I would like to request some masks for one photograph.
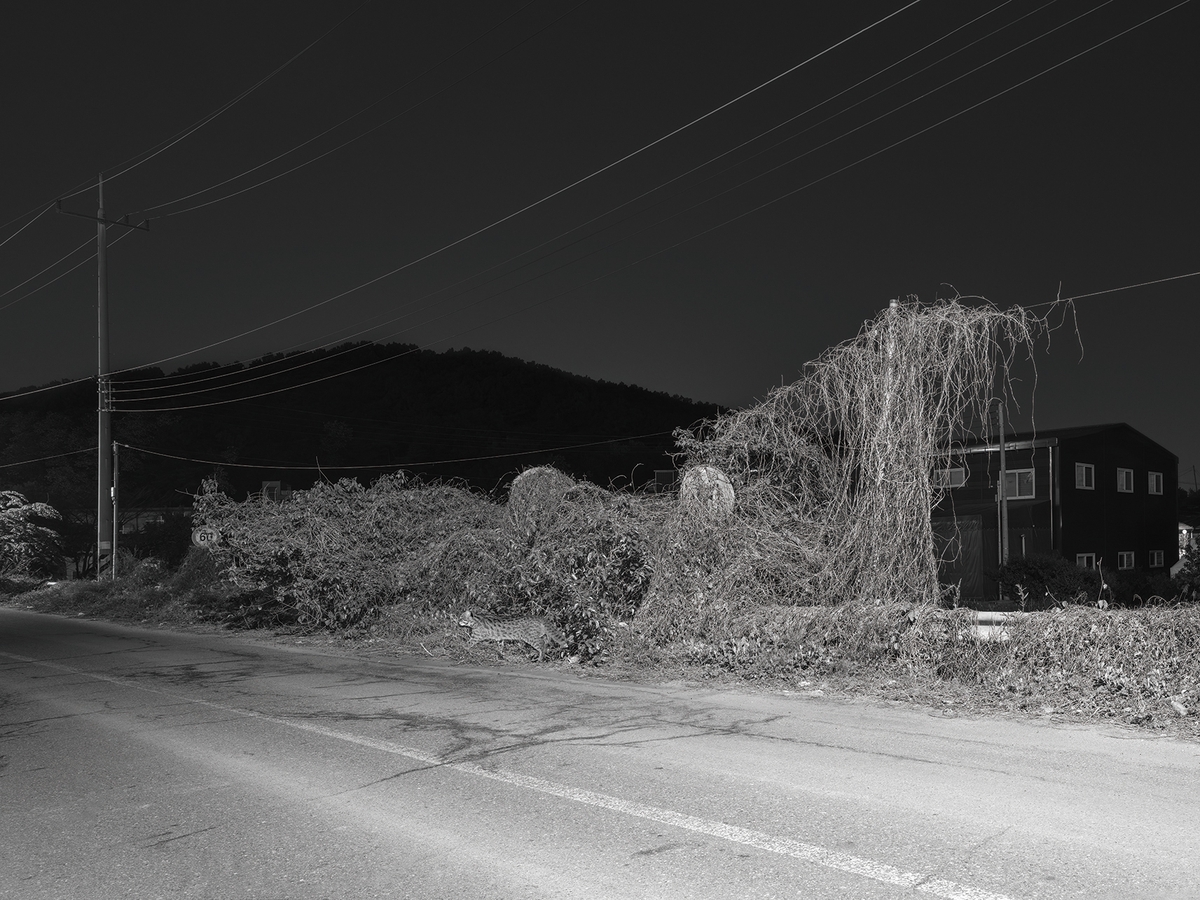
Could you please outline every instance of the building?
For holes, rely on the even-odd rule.
[[[1015,435],[1005,440],[1008,559],[1054,553],[1087,568],[1168,572],[1180,556],[1176,502],[1178,457],[1123,422]],[[994,578],[1002,552],[999,497],[1000,455],[998,444],[964,446],[954,455],[952,465],[935,473],[945,489],[945,496],[933,513],[934,530],[942,556],[942,581],[960,584],[962,601],[997,598],[998,586]]]

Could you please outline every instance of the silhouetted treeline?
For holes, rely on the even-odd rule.
[[[124,509],[187,505],[203,478],[217,476],[228,492],[239,499],[274,479],[302,489],[321,478],[355,477],[367,484],[383,472],[402,469],[430,477],[458,478],[489,491],[529,464],[552,464],[595,483],[646,483],[656,468],[670,468],[671,429],[716,414],[717,407],[629,385],[603,382],[487,351],[460,350],[437,353],[407,345],[355,344],[327,350],[268,356],[249,364],[196,364],[168,374],[152,368],[114,377],[113,435],[117,442],[168,456],[120,449],[120,500]],[[82,383],[0,402],[0,464],[46,457],[96,445],[96,389],[94,383]],[[0,470],[0,486],[86,517],[95,504],[95,454],[83,453]],[[656,435],[611,443],[604,442],[638,435]]]

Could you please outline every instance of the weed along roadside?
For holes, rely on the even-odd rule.
[[[682,478],[677,492],[649,493],[601,488],[546,465],[521,472],[502,497],[397,472],[366,487],[353,480],[320,483],[280,501],[259,495],[237,502],[208,481],[194,499],[194,523],[221,537],[208,549],[194,548],[174,572],[152,560],[121,559],[118,581],[44,584],[11,578],[2,583],[8,603],[45,612],[92,615],[155,625],[240,628],[343,645],[353,651],[398,651],[480,663],[584,667],[599,674],[646,680],[686,678],[913,703],[977,714],[1005,713],[1127,725],[1200,738],[1200,606],[1181,600],[1137,607],[1079,602],[1021,616],[993,617],[960,607],[955,589],[941,584],[930,519],[944,491],[935,478],[964,422],[986,427],[997,358],[1004,397],[1009,387],[1004,361],[1039,338],[1046,324],[1018,308],[1007,311],[950,301],[930,306],[901,302],[808,366],[801,381],[775,389],[761,403],[676,432]],[[1189,563],[1182,578],[1198,580]]]

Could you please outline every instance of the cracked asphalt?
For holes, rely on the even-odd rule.
[[[869,898],[1200,898],[1200,745],[1110,729],[994,719],[948,718],[912,708],[690,686],[616,683],[563,666],[478,667],[444,661],[335,652],[223,633],[178,633],[0,609],[0,898],[276,898]]]

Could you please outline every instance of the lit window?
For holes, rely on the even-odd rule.
[[[1133,484],[1133,470],[1125,468],[1117,468],[1117,492],[1132,493],[1134,489]]]
[[[1163,475],[1159,472],[1148,472],[1149,493],[1153,495],[1163,495]]]
[[[934,477],[934,482],[937,486],[947,488],[956,488],[962,486],[966,481],[966,470],[962,467],[955,467],[935,470]]]
[[[1096,569],[1096,553],[1083,553],[1076,555],[1076,563],[1080,568],[1089,569]]]
[[[1164,554],[1162,550],[1151,550],[1149,553],[1149,566],[1156,568],[1161,568],[1164,564]]]
[[[1075,480],[1076,488],[1081,489],[1094,490],[1094,465],[1083,463],[1075,463]]]
[[[1034,469],[1021,469],[1019,470],[1007,470],[1005,476],[1005,496],[1010,499],[1031,499],[1035,497],[1034,484]]]
[[[1122,570],[1134,569],[1134,559],[1135,555],[1133,551],[1122,551],[1118,553],[1118,568]]]

